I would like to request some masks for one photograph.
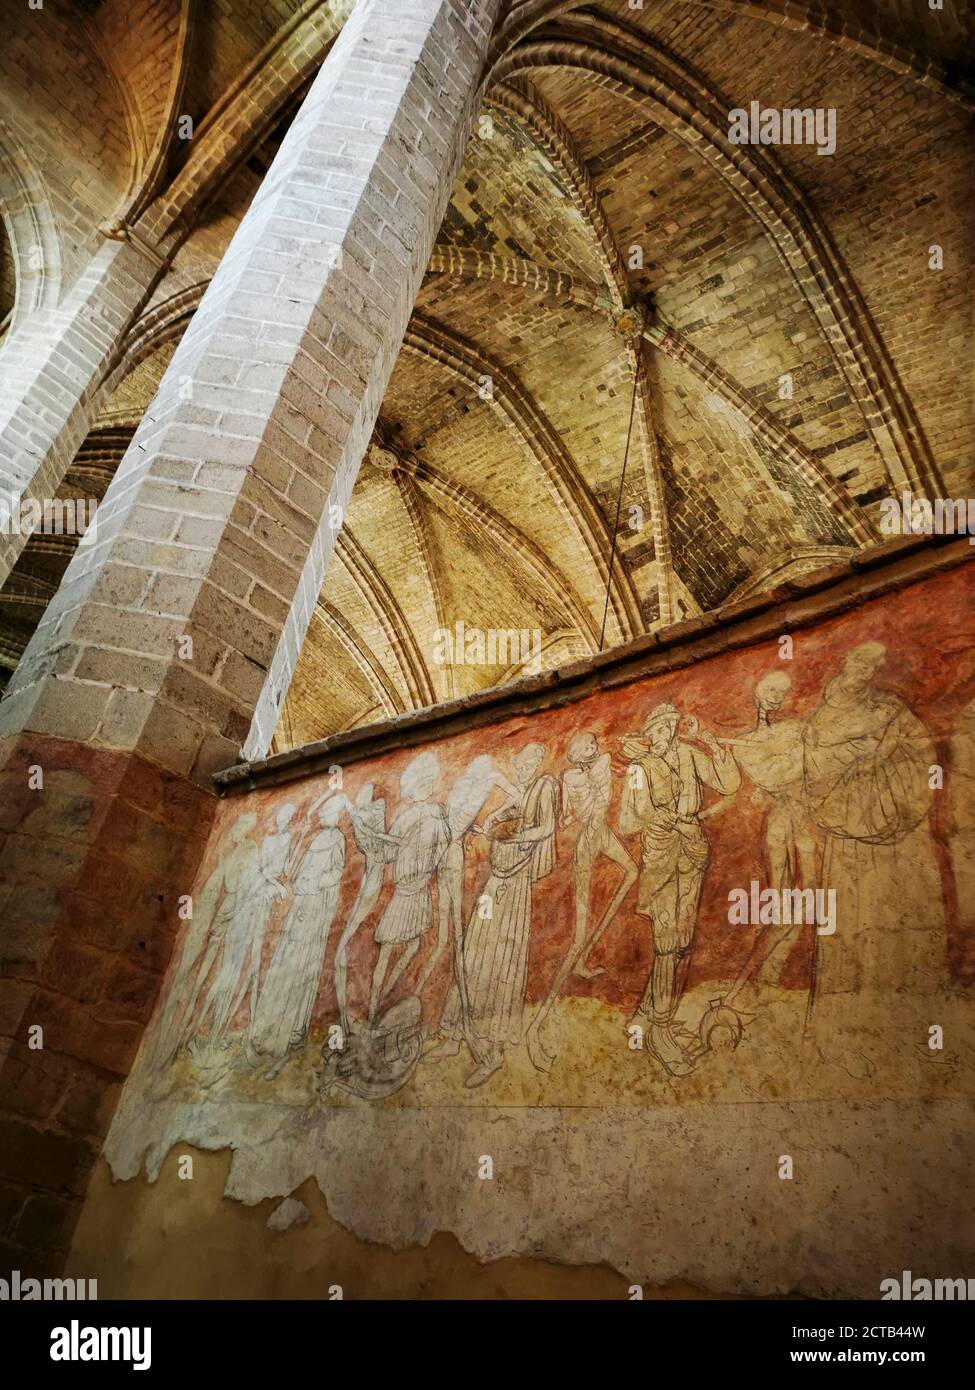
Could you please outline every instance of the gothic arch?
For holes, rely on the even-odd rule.
[[[919,492],[939,490],[938,474],[916,415],[856,288],[824,226],[800,188],[767,151],[729,145],[719,113],[730,109],[677,59],[639,33],[602,19],[574,20],[550,37],[543,35],[508,52],[495,67],[498,82],[532,68],[567,67],[586,72],[595,83],[637,102],[650,102],[660,125],[706,159],[764,228],[811,309],[857,402],[888,470],[895,469],[902,477],[891,476],[892,484],[905,480]]]
[[[311,81],[338,35],[346,16],[332,0],[307,0],[231,86],[198,129],[189,158],[167,190],[148,208],[139,221],[140,230],[151,242],[180,242],[190,230],[193,215],[222,181],[272,131],[291,100]]]
[[[433,465],[409,453],[407,466],[410,473],[426,490],[444,513],[476,529],[506,553],[531,580],[540,584],[551,599],[558,605],[592,651],[597,649],[598,635],[588,610],[569,579],[554,565],[540,548],[516,526],[504,518],[485,501],[459,482],[442,474]]]
[[[829,5],[778,0],[694,0],[702,7],[753,19],[795,32],[817,34],[847,51],[933,89],[948,99],[969,107],[975,106],[975,94],[967,83],[957,83],[940,63],[868,29],[847,13]],[[492,47],[492,60],[496,61],[521,40],[543,24],[589,6],[592,0],[512,0]]]
[[[538,463],[556,498],[584,546],[604,587],[610,575],[611,536],[606,522],[559,435],[541,409],[515,377],[471,343],[458,337],[443,325],[415,314],[404,338],[404,348],[441,363],[450,372],[476,388],[483,377],[490,377],[493,383],[492,404],[508,428],[513,431],[531,457]],[[614,566],[611,583],[611,604],[622,641],[643,631],[637,598],[626,573]]]
[[[329,601],[320,599],[315,607],[320,618],[366,678],[386,716],[391,717],[405,712],[405,706],[394,685],[389,680],[374,652],[361,636],[352,632],[347,622],[339,611]]]
[[[4,343],[8,343],[16,330],[36,311],[57,305],[61,288],[61,259],[56,224],[45,186],[28,156],[7,126],[0,122],[0,212],[11,248],[16,273],[16,295],[12,317]]]
[[[404,684],[415,707],[431,706],[438,701],[431,676],[407,618],[388,586],[346,523],[338,534],[335,552],[376,620],[396,658]]]

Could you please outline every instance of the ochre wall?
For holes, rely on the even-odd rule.
[[[684,988],[671,1031],[691,1066],[668,1066],[666,1048],[634,1048],[627,1028],[647,981],[665,917],[668,844],[643,838],[642,883],[630,889],[589,964],[604,969],[561,987],[540,1039],[554,1060],[546,1073],[526,1047],[512,1044],[485,1079],[467,1048],[438,1061],[431,1057],[453,969],[449,947],[415,1003],[418,977],[436,939],[443,858],[416,957],[366,1025],[376,934],[394,892],[395,863],[348,950],[349,1012],[353,1023],[341,1058],[327,1048],[337,1017],[334,952],[361,885],[363,856],[326,773],[227,799],[221,804],[194,898],[196,910],[120,1106],[75,1242],[71,1271],[103,1280],[103,1294],[325,1296],[330,1283],[348,1284],[347,1296],[625,1296],[629,1285],[737,1295],[801,1294],[876,1297],[881,1280],[905,1267],[932,1277],[964,1275],[971,1258],[972,711],[975,696],[975,566],[964,565],[795,634],[791,661],[776,639],[425,746],[438,760],[429,803],[443,804],[473,758],[486,754],[511,779],[528,744],[545,750],[537,775],[563,778],[569,739],[591,730],[613,757],[608,825],[638,864],[641,836],[618,829],[637,736],[650,710],[672,701],[681,715],[678,740],[699,750],[698,768],[714,757],[705,737],[736,739],[756,726],[755,685],[783,671],[792,681],[783,706],[769,715],[777,758],[754,761],[768,734],[749,745],[718,744],[741,761],[740,786],[712,817],[685,811],[685,854],[704,865]],[[509,999],[514,1032],[522,1035],[569,948],[578,821],[557,824],[550,867],[525,891],[520,920],[495,883],[493,930],[530,940],[524,997]],[[733,983],[762,929],[729,923],[728,890],[770,883],[770,853],[801,841],[807,858],[791,882],[836,891],[836,934],[804,926],[732,995]],[[233,925],[255,906],[245,878],[285,804],[297,809],[287,833],[295,851],[278,904],[247,918],[247,941],[264,933],[254,1023],[249,967]],[[499,994],[473,960],[474,905],[490,886],[487,838],[465,841],[463,921],[468,924],[468,987],[481,1049]],[[342,793],[383,797],[388,830],[404,806],[399,776],[419,755],[415,746],[343,770]],[[294,888],[319,823],[313,806],[333,810],[315,882],[342,879],[311,900],[310,936],[294,913]],[[323,963],[308,1029],[282,955]],[[591,930],[620,880],[620,868],[597,858],[587,930]],[[312,1219],[280,1234],[266,1220],[282,1198],[298,1194]],[[228,912],[230,832],[244,832],[239,907]],[[300,1024],[290,1050],[275,1054],[265,991],[288,1024]],[[715,1000],[734,1002],[737,1018],[704,1040],[697,1035]],[[175,1160],[194,1155],[193,1179],[179,1179]],[[944,788],[929,787],[931,766],[944,768]],[[705,785],[700,812],[723,800]],[[637,893],[650,893],[651,916],[640,915]],[[931,1027],[943,1029],[944,1047],[930,1047]]]
[[[346,1299],[379,1298],[479,1299],[490,1298],[628,1298],[630,1286],[622,1276],[604,1266],[569,1267],[532,1259],[501,1259],[484,1264],[461,1248],[455,1237],[445,1232],[434,1235],[425,1247],[394,1251],[358,1239],[329,1216],[326,1203],[313,1178],[306,1181],[293,1195],[307,1207],[309,1219],[282,1232],[267,1229],[267,1218],[279,1204],[272,1199],[252,1207],[221,1199],[230,1166],[230,1153],[209,1154],[180,1145],[168,1157],[154,1185],[142,1175],[124,1184],[113,1184],[107,1165],[99,1164],[72,1253],[71,1268],[98,1280],[101,1297],[120,1293],[135,1298],[330,1298],[336,1284]],[[645,1297],[701,1297],[691,1285],[675,1284],[661,1290],[645,1290]],[[177,1174],[178,1158],[189,1153],[194,1163],[191,1201]],[[125,1242],[105,1238],[105,1222],[129,1233]]]

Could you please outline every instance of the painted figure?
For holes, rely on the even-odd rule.
[[[293,899],[279,937],[258,1000],[255,1018],[249,1034],[249,1053],[272,1062],[264,1077],[270,1080],[278,1074],[293,1053],[304,1046],[319,985],[330,927],[336,910],[345,860],[345,836],[339,828],[340,816],[349,804],[343,794],[329,797],[317,810],[319,829],[303,851],[292,878]]]
[[[554,977],[546,997],[527,1030],[526,1041],[533,1063],[541,1070],[548,1070],[554,1058],[542,1046],[539,1031],[569,975],[574,972],[587,980],[604,973],[601,967],[592,968],[586,964],[586,959],[618,912],[637,875],[636,864],[606,823],[612,791],[612,775],[610,753],[600,751],[594,733],[582,733],[571,740],[565,753],[569,766],[562,779],[562,823],[579,826],[572,862],[573,908],[573,936],[567,952]],[[593,870],[600,857],[605,857],[622,869],[622,876],[597,925],[590,931],[591,889]]]
[[[498,789],[506,796],[503,805],[485,821],[486,829],[503,813],[517,806],[520,800],[520,791],[501,774],[489,755],[480,755],[472,760],[464,773],[456,779],[447,798],[446,809],[450,843],[438,873],[438,881],[443,890],[442,899],[458,937],[462,935],[463,916],[464,854],[464,838],[473,827],[481,810],[493,790]]]
[[[477,1039],[476,1069],[464,1081],[469,1088],[481,1085],[503,1065],[505,1049],[522,1042],[534,884],[553,870],[555,853],[555,834],[559,800],[558,782],[552,775],[540,773],[546,752],[539,744],[529,744],[516,756],[513,777],[520,790],[520,804],[492,818],[490,873],[470,920],[464,942],[463,956],[472,1030]],[[446,1003],[441,1028],[448,1045],[436,1050],[439,1056],[456,1049],[464,1033],[459,991],[455,982]]]
[[[948,832],[957,900],[959,925],[966,937],[975,931],[975,702],[970,702],[960,712],[955,721],[950,743],[950,770]]]
[[[517,806],[520,800],[520,791],[499,772],[489,755],[479,755],[472,760],[463,774],[456,779],[447,797],[446,812],[450,841],[438,872],[439,941],[437,954],[429,960],[417,987],[417,993],[421,992],[449,938],[452,946],[454,982],[458,989],[465,1034],[469,1044],[474,1046],[470,1029],[470,1014],[466,980],[463,968],[463,902],[466,836],[473,830],[482,833],[492,825],[499,815]],[[491,794],[496,788],[504,794],[505,799],[501,806],[486,819],[483,828],[476,825],[477,817]],[[446,1046],[446,1051],[457,1051],[459,1043]],[[441,1043],[435,1051],[439,1053],[446,1045]]]
[[[165,1002],[155,1029],[150,1065],[160,1069],[170,1063],[187,1038],[187,1020],[192,1021],[196,1001],[222,948],[228,928],[246,901],[246,885],[256,880],[255,870],[259,870],[258,849],[245,837],[257,823],[257,816],[247,814],[234,822],[219,846],[216,864],[194,901],[192,915],[179,948],[176,966],[167,988]]]
[[[397,844],[386,832],[386,800],[373,797],[373,783],[368,783],[361,789],[349,811],[354,840],[365,861],[355,902],[339,940],[335,960],[335,982],[340,1024],[344,1035],[348,1036],[351,1022],[347,1003],[347,958],[349,945],[359,928],[372,912],[382,887],[386,864],[396,857]]]
[[[375,1020],[382,1002],[390,994],[418,951],[421,938],[433,924],[431,881],[449,845],[449,833],[443,808],[430,800],[440,772],[438,760],[432,752],[423,752],[411,761],[400,778],[400,790],[406,804],[399,811],[390,828],[389,834],[396,847],[393,862],[395,889],[376,930],[375,937],[380,949],[371,984],[369,1020]],[[400,955],[390,971],[393,952],[398,949]]]
[[[883,644],[869,641],[846,652],[840,673],[825,685],[822,702],[809,721],[804,741],[805,788],[814,820],[826,831],[822,875],[824,890],[836,890],[836,933],[817,937],[811,1005],[830,996],[868,990],[922,994],[938,990],[942,982],[945,942],[941,881],[928,816],[932,801],[931,770],[938,759],[925,727],[900,696],[874,684],[887,656]]]
[[[803,740],[806,726],[803,720],[774,718],[783,707],[792,683],[785,671],[774,671],[757,682],[754,694],[757,715],[755,727],[743,735],[718,741],[732,750],[737,763],[756,789],[752,799],[768,806],[764,829],[768,885],[782,892],[795,888],[812,888],[818,884],[818,831],[810,816],[803,779]],[[802,925],[788,922],[770,925],[758,938],[725,1002],[729,1003],[739,987],[753,976],[770,984],[777,981]],[[721,810],[721,803],[710,810]]]
[[[248,904],[228,933],[222,964],[203,1011],[205,1017],[209,1003],[214,1007],[214,1020],[208,1041],[211,1045],[222,1040],[246,997],[249,1002],[249,1025],[253,1027],[260,978],[264,937],[273,906],[287,897],[287,889],[282,881],[288,871],[291,842],[290,826],[297,808],[287,803],[278,810],[276,817],[277,833],[264,838],[259,849],[260,882],[258,886],[256,900]]]
[[[186,1021],[180,1040],[199,1063],[207,1060],[215,1050],[224,1050],[231,1044],[226,1034],[247,993],[251,994],[251,1014],[260,971],[263,936],[272,904],[286,897],[286,887],[266,868],[261,849],[243,831],[235,836],[235,847],[223,866],[224,897],[214,919],[208,944],[187,1008]],[[243,818],[247,829],[253,828],[257,818]],[[205,986],[202,1005],[196,1006]]]
[[[684,1075],[694,1069],[694,1058],[677,1035],[675,1020],[693,944],[702,885],[709,858],[709,846],[701,821],[706,786],[727,797],[738,790],[741,775],[731,754],[719,746],[712,733],[699,733],[696,719],[689,721],[687,739],[678,737],[679,711],[670,703],[658,705],[645,720],[640,736],[623,739],[623,753],[630,759],[619,819],[621,834],[641,834],[641,856],[637,912],[651,919],[654,959],[638,1012],[648,1022],[647,1047],[671,1075]]]

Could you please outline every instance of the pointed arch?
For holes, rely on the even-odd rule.
[[[644,330],[645,340],[676,363],[691,370],[696,377],[735,409],[774,452],[786,458],[805,483],[823,497],[840,518],[851,538],[860,545],[876,543],[877,535],[869,520],[841,482],[834,478],[827,467],[811,453],[759,402],[755,400],[713,361],[666,324],[658,322]]]
[[[750,214],[760,222],[810,308],[858,405],[893,485],[906,482],[920,492],[941,491],[940,478],[919,421],[855,285],[818,214],[795,181],[765,147],[734,146],[728,141],[726,114],[731,107],[674,56],[642,33],[600,16],[572,17],[556,31],[524,42],[498,61],[494,78],[502,82],[525,71],[542,68],[573,68],[587,73],[593,82],[638,103],[650,103],[661,126],[693,149],[715,169]]]
[[[344,617],[330,602],[320,599],[315,607],[319,617],[365,677],[377,698],[378,703],[389,718],[405,712],[405,705],[387,676],[371,647],[359,636],[352,631]]]
[[[539,406],[515,377],[480,349],[442,325],[415,313],[404,339],[404,348],[443,365],[454,375],[476,387],[487,376],[494,383],[491,404],[528,453],[537,462],[556,499],[585,548],[603,586],[610,582],[611,605],[621,641],[643,632],[639,605],[627,573],[615,566],[610,577],[611,537],[608,524],[559,435]]]
[[[19,327],[37,310],[55,305],[60,297],[62,272],[57,226],[46,188],[29,157],[7,125],[0,121],[0,212],[11,248],[16,274],[15,304],[3,345],[8,344]]]
[[[376,620],[397,660],[401,675],[411,700],[416,707],[425,707],[438,703],[433,682],[413,632],[402,609],[379,572],[346,523],[338,535],[335,552]]]
[[[467,487],[442,473],[428,462],[411,453],[398,452],[412,476],[423,485],[443,512],[467,526],[473,526],[509,555],[528,578],[542,587],[593,652],[597,650],[598,634],[589,611],[568,578],[552,563],[539,546]]]
[[[438,627],[443,632],[450,627],[445,605],[434,538],[424,511],[423,501],[418,489],[409,474],[399,467],[393,470],[393,480],[408,517],[415,544],[429,589]],[[439,668],[444,682],[440,696],[444,699],[452,699],[455,693],[455,681],[452,663],[445,663]]]
[[[887,34],[879,35],[867,28],[847,11],[827,4],[809,2],[800,4],[792,0],[700,0],[694,0],[701,7],[753,19],[794,32],[815,34],[863,59],[931,88],[949,100],[975,109],[975,93],[968,82],[955,80],[941,64],[916,51],[892,42]],[[516,44],[542,25],[589,5],[592,0],[512,0],[506,17],[496,33],[489,61],[497,62]]]

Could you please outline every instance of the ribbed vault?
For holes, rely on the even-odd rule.
[[[522,662],[485,666],[441,659],[439,636],[461,625],[537,634],[543,666],[557,665],[782,582],[875,540],[879,498],[904,485],[929,494],[971,486],[971,392],[964,365],[949,345],[972,335],[969,280],[975,253],[971,75],[964,62],[967,20],[955,10],[916,16],[916,5],[775,0],[656,0],[641,10],[550,0],[512,0],[497,38],[485,98],[285,702],[276,742],[281,747],[448,699],[524,674]],[[101,216],[129,219],[169,264],[150,303],[104,371],[99,419],[63,484],[64,497],[103,492],[316,70],[340,31],[345,6],[334,0],[278,0],[232,11],[165,0],[139,0],[137,26],[161,33],[157,69],[145,61],[135,28],[106,63],[98,89],[125,88],[128,157],[107,187]],[[0,315],[29,312],[26,298],[60,293],[64,231],[51,232],[60,182],[19,140],[15,159],[0,141],[0,202],[13,246],[0,246]],[[759,94],[768,103],[838,106],[844,137],[828,160],[811,149],[731,146],[726,112]],[[12,667],[67,565],[70,542],[35,537],[0,595],[0,666]],[[86,58],[119,27],[119,5],[86,20]],[[952,273],[928,274],[923,252],[932,241],[951,240]],[[44,235],[40,272],[14,274],[28,237]],[[891,154],[891,130],[911,150],[911,169]],[[193,117],[193,139],[178,138],[178,113]]]

